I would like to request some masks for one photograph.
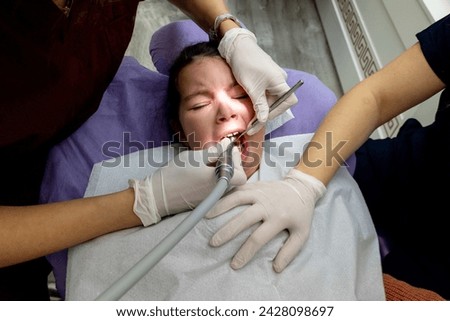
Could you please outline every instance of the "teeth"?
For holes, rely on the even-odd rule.
[[[225,136],[228,138],[230,138],[235,137],[239,135],[239,132],[233,132],[235,133],[231,133]]]

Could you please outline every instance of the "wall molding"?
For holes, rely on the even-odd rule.
[[[374,73],[379,69],[374,58],[375,56],[369,43],[368,38],[361,22],[361,20],[354,5],[351,0],[336,0],[348,34],[348,36],[352,43],[354,53],[356,54],[360,69],[365,78],[366,78]],[[399,121],[396,117],[382,125],[386,136],[390,137],[394,136],[400,125]]]

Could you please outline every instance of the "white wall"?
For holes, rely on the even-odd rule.
[[[315,0],[329,44],[343,90],[346,92],[358,82],[381,68],[417,41],[415,34],[450,12],[450,0]],[[424,125],[428,125],[433,121],[438,102],[438,94],[427,101],[384,124],[373,133],[372,138],[394,137],[406,118],[416,118]]]

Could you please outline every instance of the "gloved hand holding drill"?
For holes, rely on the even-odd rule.
[[[141,220],[144,226],[154,224],[160,221],[162,217],[193,209],[208,196],[215,186],[217,181],[215,174],[215,164],[219,156],[226,148],[230,142],[230,139],[226,138],[217,145],[208,149],[202,150],[186,150],[181,152],[177,155],[164,166],[142,180],[132,179],[129,181],[130,187],[134,188],[135,192],[135,200],[133,209],[135,213]],[[242,167],[240,153],[235,145],[232,156],[234,165],[234,174],[231,180],[231,186],[236,186],[245,184],[247,178]]]

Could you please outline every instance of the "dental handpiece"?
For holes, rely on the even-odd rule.
[[[232,158],[232,149],[235,144],[236,140],[236,138],[232,137],[230,143],[225,150],[223,151],[219,157],[216,165],[215,172],[217,180],[223,178],[229,183],[234,173],[234,166]]]
[[[276,100],[269,108],[269,114],[278,107],[292,94],[301,86],[304,84],[304,80],[300,80],[295,84],[285,93]],[[247,128],[246,130],[239,135],[236,139],[237,140],[239,139],[249,131],[260,123],[258,119],[255,119]]]

